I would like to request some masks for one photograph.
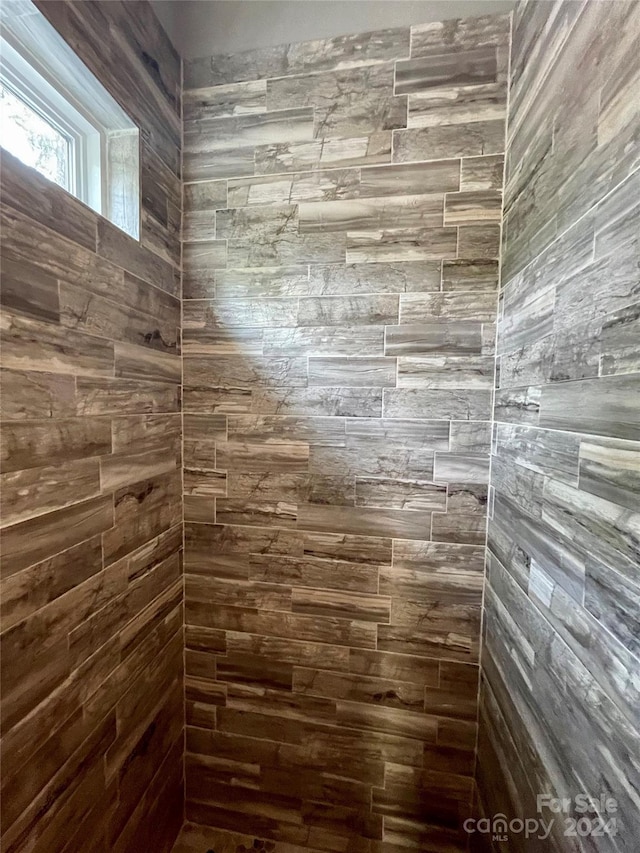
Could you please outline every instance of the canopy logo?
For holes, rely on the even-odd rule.
[[[493,816],[476,819],[470,818],[464,821],[463,828],[469,834],[479,833],[490,835],[493,842],[507,842],[511,836],[520,835],[527,839],[547,840],[555,826],[555,834],[567,837],[592,837],[615,836],[618,832],[617,817],[610,817],[618,811],[617,801],[607,794],[601,794],[597,797],[583,793],[571,797],[559,797],[549,794],[538,794],[537,799],[537,810],[540,815],[546,808],[553,814],[563,817],[551,817],[547,822],[543,817],[517,818],[510,819],[504,814],[498,813]]]

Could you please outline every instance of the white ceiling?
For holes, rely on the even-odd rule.
[[[508,12],[515,6],[515,0],[151,0],[152,5],[174,44],[184,58],[234,52],[288,43],[454,18]]]

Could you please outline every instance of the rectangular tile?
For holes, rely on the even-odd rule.
[[[450,320],[444,324],[440,322],[404,324],[385,327],[385,355],[407,356],[415,354],[430,353],[434,357],[470,357],[479,355],[482,351],[482,324],[476,321]]]
[[[390,478],[356,476],[355,503],[359,506],[384,507],[393,509],[427,511],[446,511],[446,487],[436,485],[432,483],[413,480],[398,480]]]
[[[633,510],[637,504],[636,495],[638,490],[640,473],[640,448],[634,442],[603,438],[582,437],[579,444],[579,488],[615,503]]]
[[[359,67],[304,76],[270,79],[267,84],[267,107],[271,111],[280,109],[284,106],[313,107],[315,114],[315,124],[314,137],[321,138],[328,136],[357,136],[406,126],[406,97],[393,95],[393,62],[366,67]]]
[[[297,320],[299,326],[338,326],[342,325],[365,326],[378,326],[398,322],[398,296],[382,294],[367,296],[350,296],[312,297],[300,299]]]
[[[383,408],[385,418],[425,417],[464,420],[488,420],[491,416],[491,394],[489,390],[474,389],[451,391],[441,390],[403,389],[385,389]]]
[[[255,174],[280,174],[286,172],[310,169],[337,168],[391,162],[392,131],[388,130],[365,135],[342,138],[324,138],[306,142],[296,142],[259,146],[255,150]]]
[[[421,291],[440,291],[441,274],[440,263],[436,262],[403,262],[386,264],[382,263],[314,266],[310,268],[309,296],[330,296],[384,293],[388,294]]]
[[[392,358],[368,358],[310,357],[308,361],[308,382],[309,386],[376,387],[395,387],[396,379],[396,361]]]
[[[21,523],[4,529],[2,535],[4,557],[3,562],[4,574],[8,576],[52,556],[61,551],[110,528],[113,523],[113,500],[109,495],[86,501]]]
[[[299,505],[297,522],[299,529],[320,532],[332,532],[398,538],[422,539],[429,529],[431,516],[429,512],[396,510],[383,508],[361,507],[350,508],[313,505]]]
[[[108,420],[93,418],[77,418],[65,419],[57,418],[44,421],[36,421],[4,423],[2,427],[3,439],[1,458],[1,468],[3,472],[39,467],[44,465],[61,464],[72,460],[99,456],[110,453],[112,448],[111,425]]]
[[[485,82],[494,82],[497,76],[497,62],[496,47],[488,46],[438,55],[396,62],[395,83],[395,92],[399,94],[412,93],[434,88],[445,88],[452,85],[459,86],[468,86]]]
[[[329,325],[273,328],[265,329],[262,338],[262,351],[265,356],[319,356],[324,354],[335,357],[346,356],[383,356],[384,326]]]
[[[355,230],[347,233],[346,254],[347,263],[356,263],[413,260],[420,261],[455,257],[457,252],[457,229],[450,227],[446,228],[432,227],[421,228],[417,227],[390,227],[365,230]]]
[[[447,125],[399,130],[394,135],[393,163],[400,163],[418,160],[434,160],[446,158],[466,157],[501,153],[504,148],[504,120],[489,120]]]
[[[398,388],[487,388],[493,386],[494,360],[490,356],[476,357],[470,356],[403,356],[398,359]]]
[[[540,425],[550,428],[570,430],[574,429],[626,439],[637,439],[640,435],[640,405],[638,393],[639,382],[637,373],[619,376],[604,377],[572,382],[556,383],[543,387],[540,404]]]
[[[373,595],[367,595],[361,592],[299,588],[292,589],[292,601],[291,608],[293,612],[316,616],[336,616],[370,622],[387,622],[389,617],[390,601],[383,596]]]

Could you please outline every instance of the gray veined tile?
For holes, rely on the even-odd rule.
[[[626,439],[639,439],[640,432],[640,374],[624,374],[619,376],[606,376],[598,378],[556,383],[543,387],[540,405],[540,425],[550,428],[573,430]]]
[[[574,434],[511,424],[498,424],[496,432],[496,453],[505,459],[545,475],[551,476],[571,485],[577,485],[579,459],[580,437]]]
[[[407,110],[406,96],[393,96],[393,63],[294,77],[282,77],[268,81],[267,104],[269,110],[278,110],[284,107],[313,107],[315,114],[314,138],[357,136],[406,126]]]
[[[308,108],[287,108],[275,109],[255,115],[245,115],[205,119],[195,122],[187,122],[184,135],[184,145],[185,155],[208,154],[218,151],[225,151],[283,141],[299,141],[313,138],[313,111]]]
[[[483,389],[457,389],[453,390],[431,389],[384,389],[384,404],[383,408],[384,418],[401,418],[420,417],[440,419],[473,420],[488,420],[491,416],[491,391]]]
[[[452,421],[450,427],[450,449],[457,452],[488,453],[491,451],[491,435],[492,431],[490,423],[463,421]]]
[[[432,227],[428,228],[413,227],[387,228],[373,230],[347,231],[347,248],[346,257],[347,263],[380,262],[389,262],[410,260],[415,261],[451,258],[456,257],[458,231],[456,227],[444,228]]]
[[[473,224],[483,222],[500,222],[502,210],[502,193],[498,190],[482,190],[478,191],[467,191],[456,193],[448,193],[445,197],[445,224]],[[483,253],[476,253],[481,257]],[[470,251],[464,253],[471,255]]]
[[[396,359],[383,357],[379,358],[351,357],[347,358],[333,357],[309,357],[308,362],[308,386],[374,387],[395,387],[396,381]]]
[[[384,293],[388,294],[408,292],[436,291],[440,290],[441,274],[441,264],[436,261],[430,262],[410,262],[358,264],[315,265],[310,268],[309,296],[330,296]]]
[[[346,239],[344,235],[316,233],[312,234],[299,234],[290,226],[275,235],[266,233],[249,240],[242,237],[229,239],[227,243],[227,266],[235,268],[322,263],[344,262],[346,253]]]
[[[495,393],[494,410],[495,421],[501,422],[537,425],[539,421],[542,390],[541,386],[520,386],[509,388],[498,388]]]
[[[587,564],[585,588],[585,608],[625,646],[636,657],[640,656],[640,585],[626,578],[615,569],[604,565],[595,560],[589,560]]]
[[[438,54],[398,61],[396,65],[395,82],[395,94],[406,94],[420,92],[424,90],[455,87],[469,86],[486,82],[495,82],[498,74],[497,52],[494,46],[485,46],[462,51],[450,52],[443,51]]]
[[[614,503],[632,510],[637,509],[640,490],[640,446],[637,442],[614,439],[582,436],[579,442],[579,488]]]
[[[265,329],[261,339],[261,344],[264,355],[344,356],[380,356],[384,354],[384,326],[362,326],[346,325],[344,326],[311,326],[276,328]]]
[[[553,331],[554,319],[555,287],[552,285],[543,287],[536,290],[531,287],[530,281],[519,276],[510,282],[504,292],[502,316],[499,322],[498,349],[499,354],[511,352],[529,343],[540,340]]]
[[[196,183],[185,183],[183,189],[185,210],[183,214],[183,232],[182,237],[184,241],[193,241],[201,239],[212,239],[215,235],[215,210],[227,208],[227,186],[226,181],[204,181]]]
[[[363,198],[418,194],[428,194],[450,192],[456,192],[460,187],[460,162],[456,159],[431,162],[399,164],[370,168],[362,168],[360,174],[359,198]]]
[[[363,418],[380,417],[382,413],[382,389],[358,388],[284,388],[257,389],[252,392],[251,412],[255,414],[265,414],[344,417]]]
[[[474,388],[493,388],[494,362],[492,357],[454,356],[401,356],[398,360],[397,388],[467,389]]]
[[[302,265],[291,267],[277,267],[218,270],[215,276],[215,296],[221,299],[242,298],[283,297],[293,297],[309,295],[309,269],[307,265]]]
[[[454,260],[444,260],[442,267],[442,291],[469,291],[473,290],[486,291],[493,291],[498,289],[499,277],[499,266],[497,260],[487,259],[475,259],[471,260],[458,259]]]
[[[191,181],[206,181],[254,174],[254,151],[252,147],[247,146],[240,148],[229,148],[209,152],[189,153],[185,150],[183,157],[184,179]]]
[[[448,453],[436,452],[434,466],[434,482],[449,482],[459,484],[472,483],[489,484],[489,453],[474,453],[452,452]]]
[[[371,326],[398,323],[398,295],[381,294],[371,295],[312,297],[299,299],[297,326]]]
[[[255,166],[256,174],[261,175],[311,169],[338,168],[352,166],[391,163],[392,141],[392,131],[388,130],[362,136],[339,138],[326,138],[303,142],[281,143],[264,146],[258,146],[255,150]]]
[[[183,329],[182,336],[182,353],[187,354],[207,354],[230,355],[242,353],[245,357],[263,356],[263,349],[264,329],[260,327],[228,326],[209,326],[187,329]],[[265,355],[289,355],[289,353],[265,353]]]
[[[494,82],[444,88],[427,89],[408,96],[408,111],[407,128],[414,129],[462,125],[471,125],[476,122],[504,121],[506,117],[507,97],[507,87],[506,80],[500,79]]]
[[[266,81],[254,81],[242,83],[211,86],[202,88],[185,90],[183,97],[183,119],[186,123],[205,119],[238,115],[257,114],[266,112]]]
[[[346,435],[364,438],[370,441],[375,439],[383,441],[385,446],[391,444],[400,445],[401,449],[410,449],[445,450],[449,449],[449,426],[446,422],[438,420],[423,420],[415,419],[397,420],[383,418],[379,420],[368,419],[346,420]]]
[[[497,305],[495,293],[471,292],[451,292],[436,294],[401,294],[400,299],[400,322],[410,324],[439,319],[440,321],[459,320],[492,322],[495,318]]]
[[[463,51],[480,46],[494,45],[499,46],[508,44],[510,28],[510,15],[491,15],[487,16],[460,18],[415,25],[411,27],[411,58],[443,53]]]
[[[221,327],[256,327],[289,326],[296,324],[298,309],[298,300],[294,298],[277,298],[254,298],[186,300],[184,306],[183,326],[185,330],[193,330]]]
[[[246,359],[241,354],[228,356],[204,354],[184,357],[184,381],[187,386],[201,390],[208,388],[227,388],[231,390],[251,390],[255,387],[267,388],[274,386],[307,387],[307,366],[305,358],[269,357]]]
[[[377,228],[421,228],[442,226],[444,202],[443,195],[418,195],[333,201],[299,205],[299,233],[330,232],[354,232],[360,230],[370,231]]]
[[[404,324],[385,327],[385,354],[404,356],[423,354],[429,354],[435,357],[458,356],[479,356],[482,352],[482,324],[478,322],[459,320],[448,320],[447,322],[437,321],[429,323]]]
[[[185,87],[195,88],[221,82],[228,83],[275,77],[345,69],[355,66],[385,63],[396,58],[409,56],[409,29],[405,27],[380,30],[371,32],[345,35],[329,39],[320,39],[230,54],[224,54],[189,60],[185,63]]]
[[[358,198],[360,190],[360,169],[340,169],[320,170],[316,171],[240,178],[229,181],[229,205],[240,207],[250,205],[276,205],[306,202],[334,201],[340,199]]]
[[[558,348],[554,348],[555,340],[554,336],[546,336],[541,339],[525,345],[511,352],[499,356],[498,363],[499,378],[498,387],[502,388],[527,384],[545,384],[553,378],[579,378],[554,376],[553,372],[557,366],[553,364],[559,353]],[[575,354],[575,350],[571,347],[571,359]]]
[[[345,422],[343,418],[328,417],[310,418],[294,416],[250,415],[230,415],[225,419],[228,423],[228,436],[235,439],[256,442],[286,443],[292,441],[304,441],[318,445],[324,445],[340,447],[345,445]]]
[[[402,446],[396,441],[385,442],[376,436],[354,435],[350,433],[346,437],[346,445],[342,448],[312,445],[310,450],[309,469],[312,473],[335,477],[346,476],[382,477],[388,479],[431,481],[433,472],[433,445],[439,443],[437,435],[426,439],[421,446]]]
[[[567,539],[577,544],[581,552],[594,557],[606,565],[614,567],[629,579],[637,579],[637,567],[640,554],[640,512],[615,505],[607,500],[551,479],[544,483],[542,518],[552,528]]]
[[[298,509],[298,528],[302,530],[363,535],[407,539],[423,539],[430,528],[431,516],[430,512],[401,510],[373,507],[352,507],[347,510],[345,507],[312,505],[301,505]]]
[[[222,240],[240,240],[248,242],[270,240],[276,242],[279,238],[289,234],[294,235],[298,232],[298,210],[296,205],[285,205],[274,207],[246,207],[216,211],[216,236]]]
[[[394,509],[436,511],[446,511],[447,486],[416,480],[398,480],[389,478],[373,477],[356,477],[355,496],[355,502],[357,506],[374,506]]]
[[[186,274],[187,280],[195,286],[212,278],[213,270],[224,268],[227,262],[226,244],[224,240],[209,239],[191,243],[183,243],[183,260],[188,269]]]
[[[640,332],[640,302],[617,311],[603,319],[600,335],[601,347],[601,375],[607,375],[640,372],[640,354],[637,342]]]
[[[503,153],[504,147],[504,120],[493,120],[395,131],[394,144],[393,163],[400,163],[417,160],[431,160],[474,156]]]
[[[500,248],[501,230],[500,225],[487,223],[489,224],[461,224],[458,228],[458,256],[464,258],[489,259],[498,259],[500,255]]]
[[[484,156],[463,158],[461,162],[461,170],[460,191],[502,190],[503,184],[504,155],[497,154]]]

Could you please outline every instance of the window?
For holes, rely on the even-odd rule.
[[[0,146],[112,221],[136,239],[139,235],[139,133],[134,124],[30,0],[15,0],[3,12],[0,30]]]

